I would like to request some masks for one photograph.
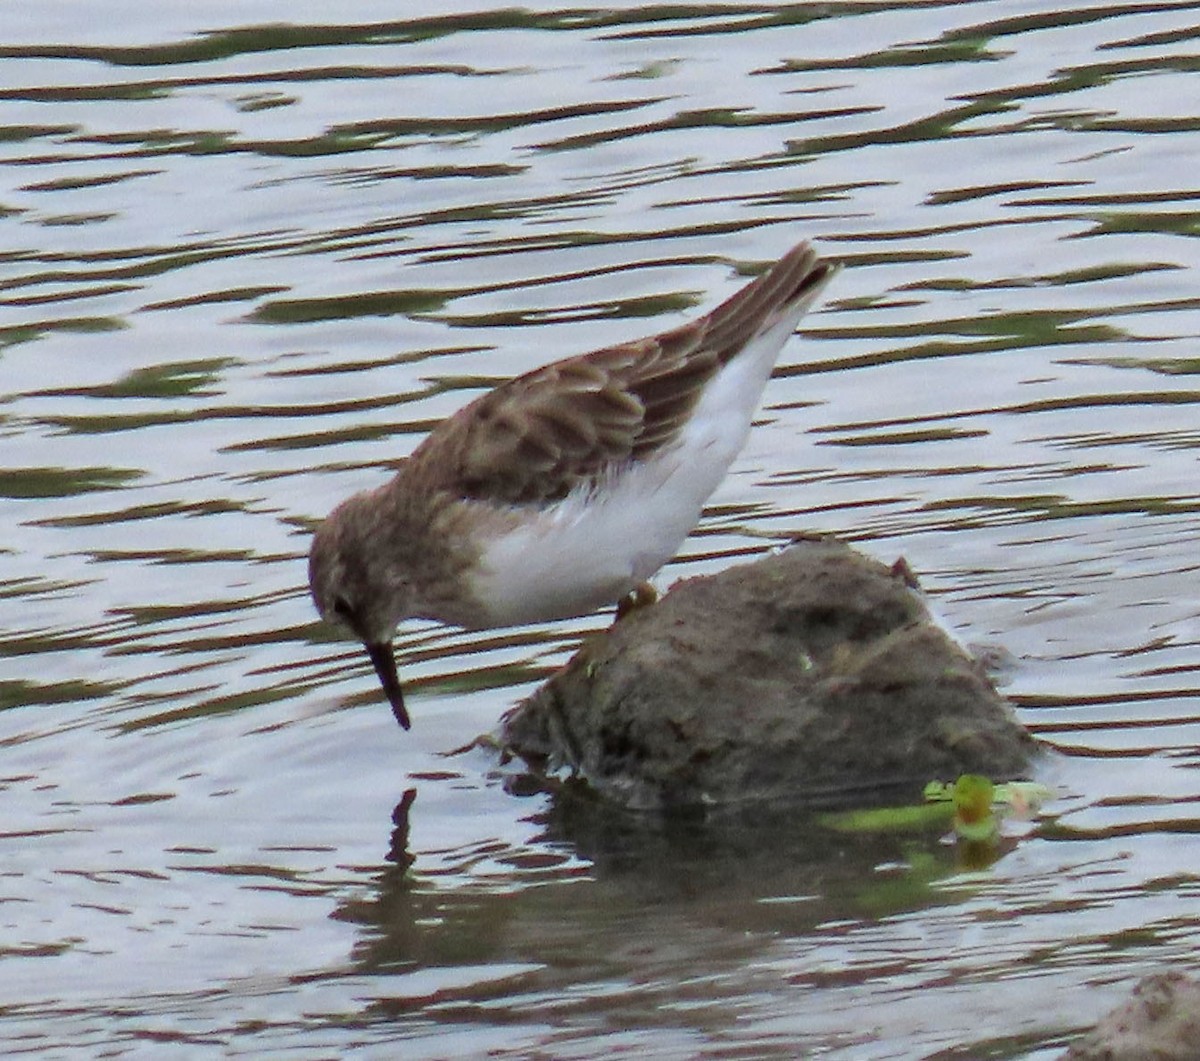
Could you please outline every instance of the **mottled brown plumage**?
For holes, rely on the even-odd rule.
[[[706,316],[661,334],[558,361],[501,384],[440,424],[409,458],[432,480],[465,498],[513,504],[538,504],[559,500],[584,482],[594,483],[621,463],[646,459],[675,438],[707,383],[737,352],[770,314],[820,289],[837,267],[820,261],[810,246],[802,243],[768,270]]]
[[[401,725],[409,725],[389,644],[397,622],[411,615],[477,627],[581,614],[639,584],[673,554],[741,445],[776,355],[802,314],[838,270],[803,243],[708,315],[656,336],[561,360],[504,383],[440,423],[382,488],[349,498],[317,530],[310,557],[309,582],[320,613],[345,623],[366,645]]]

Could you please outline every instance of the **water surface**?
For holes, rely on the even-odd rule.
[[[436,15],[396,20],[395,5],[357,4],[353,24],[331,24],[328,4],[105,5],[100,12],[23,4],[7,13],[0,76],[0,513],[0,782],[6,807],[0,839],[0,1039],[5,1051],[67,1056],[612,1056],[1047,1057],[1162,962],[1195,971],[1200,647],[1197,213],[1196,3],[1046,4],[993,2],[492,8],[442,3]],[[607,617],[475,635],[414,623],[398,634],[415,729],[399,732],[359,651],[317,623],[303,583],[309,528],[345,495],[379,483],[433,424],[493,383],[558,357],[666,328],[710,307],[802,237],[848,266],[782,358],[748,447],[662,582],[721,568],[805,530],[832,532],[889,562],[904,554],[962,641],[1002,645],[1016,658],[1007,690],[1051,754],[1040,775],[1057,794],[1038,821],[1013,826],[1000,860],[973,868],[935,837],[830,839],[799,818],[695,831],[580,817],[543,797],[511,795],[485,751],[446,754],[488,729]]]

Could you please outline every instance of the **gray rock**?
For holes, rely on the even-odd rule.
[[[638,809],[713,808],[756,802],[844,803],[899,788],[917,799],[926,781],[976,771],[1002,781],[1024,773],[1036,746],[979,665],[934,624],[902,561],[892,570],[832,540],[811,540],[719,574],[680,582],[657,604],[636,610],[586,643],[568,665],[505,718],[502,743],[540,770],[569,769],[609,800]]]
[[[1179,972],[1166,972],[1146,977],[1137,984],[1130,999],[1106,1016],[1094,1030],[1072,1044],[1062,1061],[1195,1061],[1200,1058],[1200,984]]]

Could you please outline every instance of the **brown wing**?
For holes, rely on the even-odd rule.
[[[708,380],[757,333],[788,309],[813,295],[836,267],[820,261],[808,244],[802,244],[704,318],[659,335],[555,362],[496,387],[441,424],[410,458],[423,465],[426,474],[463,497],[520,504],[560,499],[581,483],[595,483],[614,467],[649,456],[676,438]]]

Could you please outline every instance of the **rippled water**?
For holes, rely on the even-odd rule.
[[[1159,962],[1197,969],[1200,611],[1198,420],[1197,3],[1051,4],[994,2],[494,8],[442,3],[439,15],[394,22],[397,5],[355,4],[356,24],[329,24],[329,4],[16,5],[6,9],[0,68],[0,513],[0,788],[0,1045],[57,1056],[613,1056],[1047,1057]],[[964,641],[1003,644],[1017,659],[1010,688],[1024,719],[1055,751],[1042,770],[1057,796],[989,868],[971,869],[935,839],[829,840],[798,820],[681,833],[634,822],[576,821],[569,809],[508,793],[482,750],[450,755],[570,655],[590,620],[472,636],[416,623],[398,635],[416,726],[398,732],[361,654],[317,623],[304,587],[308,529],[344,495],[378,483],[432,424],[493,382],[565,354],[649,333],[714,304],[756,268],[806,236],[849,266],[783,357],[749,446],[677,562],[659,580],[715,569],[803,529],[836,532],[886,561],[905,554]]]

